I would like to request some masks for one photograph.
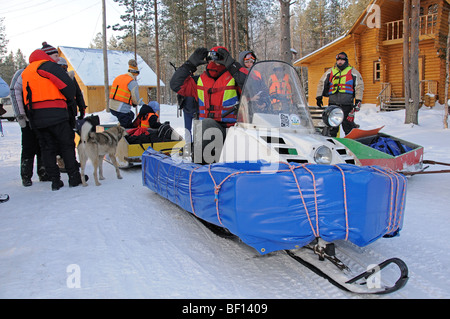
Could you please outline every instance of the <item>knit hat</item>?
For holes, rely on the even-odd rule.
[[[41,50],[45,52],[47,55],[51,55],[59,52],[58,51],[55,47],[54,47],[50,45],[46,42],[44,42],[43,41]]]
[[[227,48],[222,46],[214,46],[216,47],[212,47],[210,51],[218,52],[218,49],[221,48],[227,51],[228,52],[229,52]]]
[[[132,59],[131,58],[128,62],[128,71],[132,73],[136,73],[139,74],[140,72],[138,68],[136,60]]]

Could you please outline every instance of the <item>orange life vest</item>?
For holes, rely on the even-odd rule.
[[[275,74],[274,74],[272,75],[271,76],[271,85],[269,89],[270,94],[279,94],[286,95],[290,98],[292,91],[291,87],[289,83],[289,75],[287,74],[286,73],[282,80],[279,80]]]
[[[114,79],[114,80],[111,88],[109,98],[112,99],[131,105],[132,105],[132,99],[131,92],[128,88],[128,84],[133,80],[135,79],[128,74],[123,74],[118,76]]]
[[[151,116],[156,115],[158,117],[159,117],[158,114],[154,113],[148,113],[140,120],[139,127],[146,128],[150,128],[149,120]]]
[[[44,63],[49,60],[38,60],[40,61],[35,61],[29,64],[22,73],[23,92],[24,100],[24,104],[28,105],[32,102],[32,108],[39,108],[33,102],[42,102],[47,101],[62,100],[66,101],[66,98],[60,91],[52,81],[38,74],[37,69]],[[50,107],[63,108],[67,108],[67,103],[62,103],[60,104],[54,104]],[[27,87],[31,88],[31,101],[28,95]],[[44,106],[48,108],[48,105]]]

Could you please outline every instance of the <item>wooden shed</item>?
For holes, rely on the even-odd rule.
[[[106,108],[104,86],[103,49],[92,49],[69,47],[62,46],[58,48],[60,56],[66,59],[68,63],[69,71],[73,70],[77,81],[83,93],[86,104],[88,108],[86,112],[90,113],[102,111]],[[114,78],[121,74],[127,73],[128,69],[128,61],[134,58],[134,52],[107,50],[108,62],[108,82],[111,87]],[[137,54],[137,61],[140,72],[137,78],[139,86],[139,93],[144,103],[148,103],[149,99],[150,90],[157,87],[157,78],[155,73],[141,57]],[[160,86],[164,86],[164,82],[160,81]]]
[[[326,70],[334,65],[336,54],[343,51],[347,53],[350,65],[354,66],[362,75],[365,87],[363,103],[381,104],[382,109],[391,109],[396,102],[400,108],[404,108],[403,53],[403,0],[372,0],[350,29],[341,37],[294,62],[294,66],[308,67],[308,105],[315,105],[315,100],[318,82],[320,78]],[[448,32],[448,17],[450,6],[450,0],[425,0],[420,2],[419,73],[421,88],[421,97],[432,96],[438,98],[440,104],[444,104],[445,92],[445,54],[446,40]],[[324,104],[328,103],[326,98]]]

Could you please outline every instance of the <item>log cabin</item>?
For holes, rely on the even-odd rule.
[[[326,70],[334,65],[336,54],[343,51],[347,53],[350,65],[354,66],[362,75],[365,87],[363,103],[378,104],[381,110],[392,110],[405,107],[404,94],[403,65],[403,0],[372,0],[350,29],[345,34],[326,45],[294,62],[295,67],[308,67],[308,105],[316,105],[315,99],[319,80]],[[448,17],[450,6],[450,0],[422,0],[420,4],[419,67],[420,88],[422,101],[427,106],[433,106],[435,101],[444,104],[445,94],[445,56],[446,44],[449,26]],[[329,102],[324,98],[324,106]]]
[[[91,113],[103,111],[106,107],[104,85],[103,49],[92,49],[61,46],[58,49],[60,57],[65,58],[68,64],[68,71],[74,71],[76,79],[82,91],[85,102],[88,107],[85,113]],[[128,69],[128,61],[135,58],[134,52],[111,50],[107,50],[108,62],[108,82],[111,87],[114,78],[121,74],[127,73]],[[137,78],[139,86],[139,94],[144,103],[148,103],[150,98],[150,90],[157,87],[157,78],[155,73],[141,57],[137,54],[137,62],[140,73]],[[164,86],[164,82],[160,81],[160,86]]]

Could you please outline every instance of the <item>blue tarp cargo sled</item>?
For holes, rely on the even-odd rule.
[[[202,165],[174,160],[168,156],[157,152],[150,148],[142,156],[142,179],[145,186],[198,217],[208,222],[225,228],[262,254],[278,250],[291,249],[302,247],[318,237],[330,242],[341,239],[349,241],[359,246],[364,246],[385,235],[396,235],[402,227],[406,193],[406,178],[400,174],[377,166],[361,167],[349,164],[326,165],[281,163],[276,166],[267,162],[241,163],[216,163],[209,165]]]

